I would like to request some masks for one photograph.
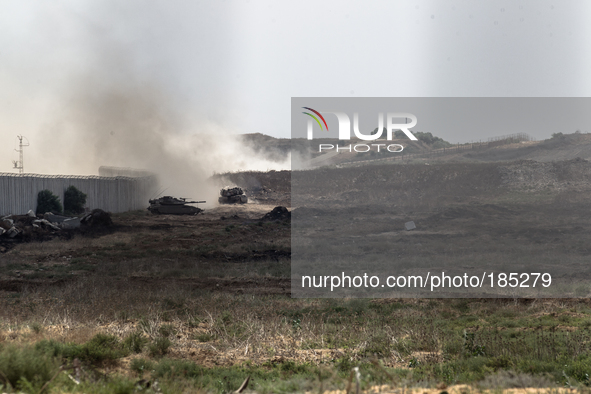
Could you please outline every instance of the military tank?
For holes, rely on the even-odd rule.
[[[186,204],[205,203],[205,201],[189,201],[185,198],[177,198],[170,196],[164,196],[159,198],[149,200],[150,205],[147,209],[154,214],[162,214],[185,215],[195,215],[203,212],[203,209]]]
[[[239,187],[227,187],[220,190],[220,196],[218,200],[220,204],[244,204],[248,202],[248,199],[243,190]]]

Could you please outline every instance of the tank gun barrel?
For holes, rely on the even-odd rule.
[[[206,201],[187,201],[191,199],[190,198],[182,197],[177,198],[182,201],[182,202],[186,204],[193,203],[206,203]]]

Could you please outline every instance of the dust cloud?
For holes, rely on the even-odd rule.
[[[90,78],[85,78],[76,83],[76,87],[60,107],[46,133],[37,136],[35,143],[48,148],[43,153],[44,168],[50,169],[51,173],[74,174],[96,174],[100,165],[150,170],[157,174],[162,188],[166,188],[166,194],[210,201],[217,200],[217,185],[208,185],[208,178],[215,172],[282,169],[289,168],[289,156],[284,156],[283,160],[273,161],[260,157],[237,135],[231,134],[215,123],[206,121],[196,124],[169,105],[175,100],[148,83],[127,84],[119,86]]]
[[[229,129],[228,124],[238,124],[227,80],[232,64],[225,60],[228,54],[206,52],[207,40],[190,38],[189,31],[179,30],[177,35],[187,41],[175,41],[168,37],[165,46],[155,42],[151,22],[163,17],[158,7],[135,14],[132,8],[119,12],[97,2],[82,8],[68,2],[62,10],[30,4],[22,10],[25,29],[15,23],[8,37],[0,37],[0,85],[4,86],[0,93],[0,172],[16,173],[10,162],[18,159],[16,135],[24,135],[31,144],[24,151],[24,172],[33,174],[98,175],[99,166],[126,167],[152,171],[158,175],[161,187],[166,194],[216,202],[219,185],[209,185],[208,178],[216,172],[255,170],[288,169],[290,165],[289,153],[275,157],[257,154],[237,133],[246,131]],[[220,62],[214,74],[199,68],[202,63],[209,66],[213,62]],[[192,73],[181,73],[183,62],[177,59],[188,61],[195,67]],[[187,51],[201,54],[198,60],[188,57]]]
[[[99,166],[127,167],[148,170],[157,174],[161,189],[165,189],[165,194],[209,201],[208,205],[217,201],[218,185],[209,184],[208,178],[216,172],[251,170],[261,171],[287,169],[290,165],[289,154],[277,155],[261,157],[238,134],[232,134],[215,122],[188,116],[174,108],[175,97],[147,81],[128,79],[123,84],[121,80],[112,80],[91,75],[71,79],[68,84],[72,87],[63,97],[52,105],[51,115],[37,133],[29,133],[27,137],[32,146],[25,148],[25,171],[47,174],[97,175]]]

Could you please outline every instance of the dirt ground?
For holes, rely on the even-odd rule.
[[[163,278],[159,275],[151,276],[139,271],[131,272],[117,279],[145,285],[156,282],[160,285],[169,281],[210,291],[251,292],[258,294],[289,294],[289,279],[237,277],[227,278],[221,271],[205,277],[186,277],[192,273],[221,265],[244,262],[289,260],[290,223],[263,222],[259,220],[276,206],[254,203],[241,205],[223,205],[194,216],[172,215],[154,215],[147,212],[136,212],[113,216],[114,225],[110,227],[64,234],[57,234],[49,241],[16,244],[2,256],[3,269],[0,273],[0,290],[10,292],[47,285],[58,286],[88,275],[106,264],[110,266],[121,266],[137,257],[144,260],[152,258],[148,252],[157,252],[163,268],[172,262],[179,272],[173,273],[173,277]]]

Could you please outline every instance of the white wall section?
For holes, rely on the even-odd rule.
[[[47,175],[0,173],[0,189],[2,196],[0,200],[0,215],[17,214],[24,214],[31,209],[35,212],[37,205],[37,196],[40,191],[47,189],[57,195],[63,205],[64,192],[71,184],[87,195],[86,206],[92,209],[98,208],[114,213],[147,208],[149,199],[156,190],[157,180],[155,176],[147,176],[134,178],[121,176],[113,177],[87,176]]]

